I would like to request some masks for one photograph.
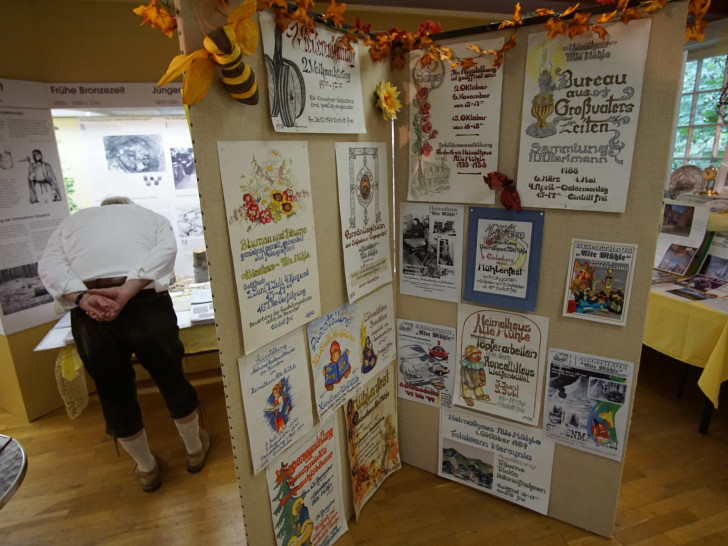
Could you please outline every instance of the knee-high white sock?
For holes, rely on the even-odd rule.
[[[142,433],[136,438],[132,440],[119,439],[119,442],[124,450],[127,451],[137,464],[141,472],[149,472],[153,470],[155,466],[155,459],[150,451],[147,439],[146,431],[142,429]]]
[[[203,447],[199,435],[199,422],[197,413],[195,412],[194,418],[188,422],[184,423],[174,422],[184,443],[188,454],[199,453]]]

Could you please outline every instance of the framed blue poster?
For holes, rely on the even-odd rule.
[[[467,301],[533,312],[536,305],[544,216],[544,211],[524,210],[518,213],[502,209],[479,207],[470,207],[469,213],[465,281],[463,299]]]

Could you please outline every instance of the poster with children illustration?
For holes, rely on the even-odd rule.
[[[299,329],[239,359],[238,365],[254,472],[258,472],[264,468],[270,459],[283,452],[286,448],[313,428],[313,416],[310,400],[310,386],[304,329]]]
[[[384,480],[395,471],[401,469],[397,428],[395,372],[393,365],[389,365],[365,384],[363,390],[346,403],[346,419],[348,435],[348,451],[351,470],[354,507],[357,520],[363,506],[376,491]]]
[[[386,145],[382,143],[336,142],[338,188],[345,276],[349,303],[354,301],[388,283],[392,280],[389,207],[389,179],[387,168]]]
[[[458,364],[455,368],[455,405],[476,410],[535,426],[539,423],[545,367],[549,320],[545,317],[484,308],[461,304],[458,311]]]
[[[634,363],[559,349],[550,349],[548,354],[549,368],[543,427],[546,435],[559,443],[618,461],[622,459],[626,437],[629,404],[634,372]]]
[[[319,418],[323,420],[333,413],[361,388],[362,380],[362,355],[360,333],[361,325],[355,304],[347,304],[309,323],[307,330],[315,397],[315,404]]]
[[[221,142],[217,143],[231,250],[236,279],[245,350],[247,354],[294,330],[320,315],[320,299],[313,205],[310,183],[307,142],[281,142]]]
[[[572,239],[571,252],[563,312],[565,316],[623,326],[626,324],[629,300],[637,253],[637,244],[615,243],[588,240]]]
[[[362,374],[369,374],[373,376],[372,371],[378,372],[396,358],[396,335],[393,290],[391,283],[376,292],[367,296],[356,303],[360,323],[361,369]]]
[[[321,424],[268,465],[266,474],[274,532],[278,546],[308,545],[325,546],[333,545],[348,529],[343,502],[338,434],[336,420],[331,419]]]

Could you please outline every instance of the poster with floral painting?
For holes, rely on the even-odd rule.
[[[230,245],[235,272],[246,355],[299,327],[320,315],[320,297],[307,142],[219,141],[218,145],[219,161],[225,201]]]
[[[495,194],[484,182],[484,177],[488,172],[497,171],[502,82],[502,69],[491,67],[491,58],[484,57],[475,61],[464,59],[461,65],[452,67],[450,62],[439,60],[422,65],[422,51],[412,51],[410,55],[409,118],[409,188],[408,199],[414,201],[435,201],[441,203],[469,203],[494,204]],[[470,42],[484,50],[502,48],[503,38]],[[457,56],[466,58],[474,56],[466,43],[448,45]]]

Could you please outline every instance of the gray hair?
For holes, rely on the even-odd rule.
[[[134,203],[130,198],[123,196],[111,196],[113,197],[108,197],[103,200],[100,205],[102,206],[109,205],[133,205]]]

